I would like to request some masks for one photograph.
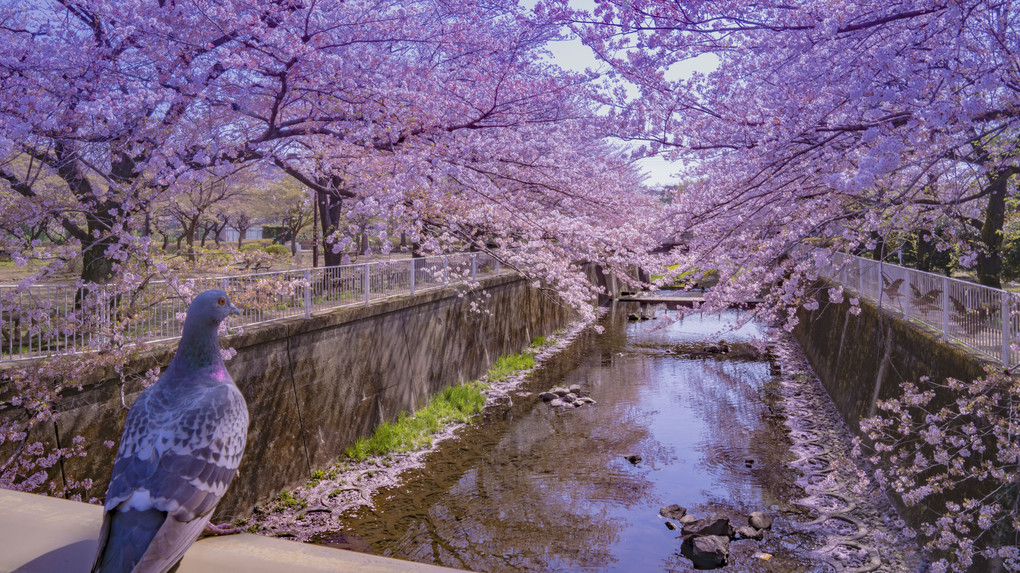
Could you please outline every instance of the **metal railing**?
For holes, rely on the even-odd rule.
[[[31,359],[60,354],[97,350],[115,338],[125,345],[178,339],[187,308],[194,295],[211,288],[226,290],[243,315],[228,320],[230,327],[246,326],[299,316],[310,318],[312,313],[355,305],[364,305],[396,296],[407,295],[502,274],[499,260],[485,253],[458,253],[448,255],[272,272],[189,279],[173,284],[163,281],[153,281],[132,293],[116,295],[106,293],[101,286],[90,289],[84,302],[78,299],[82,292],[74,285],[0,286],[0,362]]]
[[[884,262],[843,253],[835,253],[819,270],[822,275],[856,291],[861,297],[877,304],[879,308],[899,314],[906,320],[923,323],[942,333],[946,337],[957,341],[1009,366],[1014,364],[1010,346],[1020,331],[1020,314],[1011,294],[1006,291]]]

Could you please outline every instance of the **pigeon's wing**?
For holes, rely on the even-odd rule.
[[[149,540],[140,559],[153,564],[152,571],[165,571],[174,565],[202,531],[219,499],[223,496],[239,464],[245,443],[248,423],[247,409],[240,393],[232,383],[189,389],[187,395],[168,396],[168,392],[145,392],[131,409],[115,464],[106,502],[107,516],[104,522],[105,545],[102,539],[96,563],[100,563],[107,552],[130,552],[121,542],[141,539],[143,532],[124,533],[123,528],[144,528]],[[133,512],[161,513],[164,518],[157,523],[154,518],[126,520],[123,516]],[[156,562],[166,564],[165,568],[155,566]]]
[[[136,567],[137,571],[166,573],[177,563],[182,559],[185,553],[199,536],[211,519],[212,511],[203,516],[189,521],[179,521],[171,516],[165,521],[149,544],[147,549]]]
[[[144,511],[136,511],[132,509],[113,509],[105,513],[98,547],[103,549],[98,552],[92,570],[94,572],[129,572],[140,562],[149,545],[166,520],[167,512],[152,509]]]

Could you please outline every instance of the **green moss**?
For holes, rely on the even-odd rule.
[[[280,512],[288,508],[297,509],[302,509],[308,506],[308,501],[302,497],[296,496],[291,492],[287,491],[282,491],[274,498],[274,502],[271,508],[274,512]]]
[[[471,416],[480,411],[484,405],[486,384],[475,381],[461,385],[447,388],[433,397],[427,406],[412,415],[402,412],[396,421],[383,423],[376,430],[372,436],[359,439],[344,452],[347,457],[357,461],[361,461],[373,456],[379,456],[394,452],[401,452],[421,449],[431,446],[432,436],[443,429],[450,422],[467,422]]]
[[[547,344],[547,339],[543,336],[539,336],[534,339],[530,345],[530,348],[539,348]]]

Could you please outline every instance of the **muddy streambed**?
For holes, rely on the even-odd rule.
[[[513,392],[485,412],[478,423],[462,429],[424,457],[424,466],[404,471],[397,484],[377,491],[368,506],[329,515],[330,530],[315,535],[321,541],[341,539],[335,524],[350,538],[364,539],[373,552],[392,557],[477,571],[692,571],[692,563],[680,554],[680,531],[668,529],[659,509],[676,503],[698,518],[721,515],[742,526],[751,511],[765,511],[774,521],[764,540],[733,540],[728,571],[916,571],[922,564],[910,541],[902,539],[896,517],[882,495],[858,487],[849,457],[846,431],[794,345],[784,337],[767,333],[754,324],[728,330],[730,316],[693,314],[679,321],[675,310],[643,308],[657,320],[629,320],[637,305],[618,305],[603,318],[604,334],[588,331],[538,368]],[[539,398],[540,391],[577,385],[597,403],[576,408],[553,408]],[[760,354],[750,342],[768,336],[769,354]]]

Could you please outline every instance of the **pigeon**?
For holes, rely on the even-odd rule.
[[[176,355],[156,383],[144,390],[129,411],[114,465],[105,503],[105,512],[92,572],[164,573],[174,568],[209,523],[216,505],[225,493],[239,465],[246,442],[248,419],[246,402],[224,366],[217,338],[219,324],[231,314],[241,314],[222,290],[208,290],[195,297],[188,310]]]

